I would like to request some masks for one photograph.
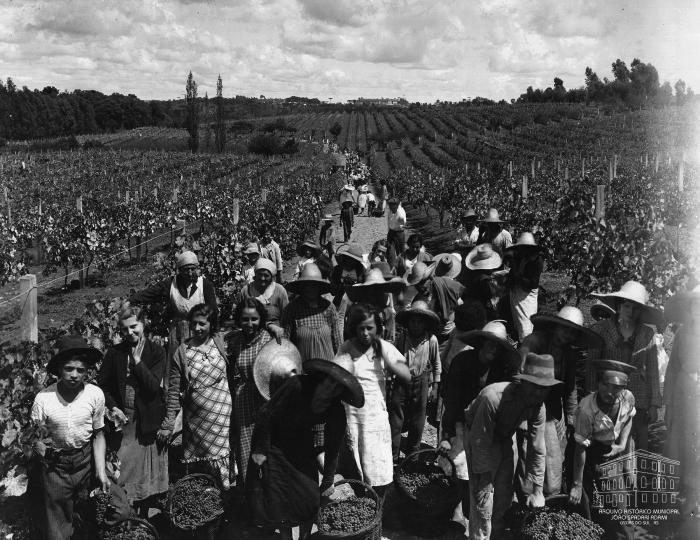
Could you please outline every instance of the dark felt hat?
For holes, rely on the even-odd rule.
[[[89,345],[83,337],[79,335],[67,335],[60,338],[56,343],[58,352],[47,362],[46,371],[57,376],[63,363],[71,358],[76,357],[83,361],[91,367],[98,363],[102,358],[102,353],[97,349]]]
[[[593,360],[592,364],[596,372],[600,373],[602,379],[606,382],[622,386],[626,386],[628,383],[628,374],[637,369],[633,366],[619,361],[606,359],[600,359],[598,360]]]
[[[344,388],[340,398],[353,407],[360,408],[364,406],[365,400],[363,389],[355,376],[339,365],[329,361],[321,359],[311,359],[303,363],[303,368],[306,373],[318,372],[331,377]]]
[[[531,316],[530,319],[536,329],[545,326],[558,325],[573,329],[577,332],[577,336],[573,345],[583,348],[599,348],[603,346],[603,338],[597,333],[590,329],[583,326],[584,320],[582,312],[577,308],[573,306],[563,306],[557,314],[536,314]]]
[[[522,373],[515,375],[513,379],[527,381],[539,386],[548,387],[560,384],[564,384],[560,380],[556,379],[554,373],[554,360],[552,356],[548,354],[542,354],[528,353],[525,359]]]

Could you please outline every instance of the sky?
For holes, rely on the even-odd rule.
[[[550,87],[555,76],[562,78],[566,88],[583,86],[586,65],[594,69],[600,77],[611,77],[611,63],[620,57],[629,66],[635,57],[655,65],[662,81],[682,79],[700,92],[700,23],[700,3],[696,0],[319,0],[0,0],[0,76],[32,89],[52,85],[61,90],[92,89],[107,93],[132,93],[144,99],[177,99],[183,97],[187,74],[191,69],[202,95],[214,96],[217,76],[222,75],[224,97],[238,95],[275,97],[304,96],[337,102],[360,97],[403,97],[412,102],[454,101],[478,96],[508,100],[522,94],[527,87]]]

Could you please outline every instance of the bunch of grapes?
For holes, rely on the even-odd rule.
[[[545,508],[530,514],[525,520],[520,532],[522,540],[600,540],[604,532],[601,527],[576,513],[572,513],[561,510],[549,510]]]
[[[376,501],[370,498],[362,497],[352,497],[345,500],[329,504],[321,509],[319,519],[319,528],[321,532],[334,534],[341,533],[352,533],[360,530],[368,525],[376,515],[377,509]]]
[[[95,519],[98,526],[102,526],[111,515],[113,508],[111,504],[112,500],[111,494],[100,491],[94,495],[95,513]]]
[[[180,528],[191,528],[200,526],[216,516],[224,513],[221,491],[204,478],[193,478],[180,482],[177,486],[171,496],[171,520]]]
[[[400,481],[408,493],[423,503],[430,505],[444,500],[451,487],[449,480],[442,472],[423,473],[419,472],[403,472],[400,477]]]
[[[116,524],[101,533],[101,540],[156,540],[156,538],[150,530],[146,526],[129,521],[125,521]]]

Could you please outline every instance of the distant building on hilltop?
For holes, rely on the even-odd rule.
[[[348,104],[352,105],[356,105],[389,106],[408,106],[408,101],[403,98],[364,98],[360,97],[360,98],[353,100],[348,100]]]

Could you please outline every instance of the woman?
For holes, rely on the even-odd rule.
[[[697,435],[700,431],[700,413],[697,405],[700,400],[700,384],[698,374],[700,370],[700,359],[697,354],[700,349],[700,286],[696,287],[689,291],[675,295],[666,303],[665,312],[667,320],[679,322],[683,325],[676,335],[666,373],[665,387],[670,390],[664,392],[664,401],[666,406],[664,419],[668,429],[664,454],[668,458],[680,461],[683,473],[681,480],[681,497],[686,499],[681,513],[686,518],[691,511],[697,513],[700,503],[700,463],[697,458],[700,451],[700,441]]]
[[[230,488],[230,447],[229,436],[232,405],[227,376],[228,363],[226,349],[222,340],[217,336],[213,310],[204,303],[193,307],[188,316],[192,337],[178,348],[170,368],[166,417],[157,435],[162,444],[166,442],[172,433],[176,416],[182,407],[183,443],[183,462],[196,464],[219,477],[224,490]]]
[[[299,539],[308,538],[319,507],[318,471],[315,464],[314,429],[319,424],[324,425],[324,448],[327,458],[319,491],[328,497],[332,492],[339,451],[346,425],[344,402],[354,407],[362,407],[365,401],[362,388],[354,376],[334,363],[319,359],[309,359],[304,366],[305,374],[276,381],[270,374],[270,366],[262,370],[266,375],[258,379],[261,392],[271,392],[272,398],[262,409],[254,434],[251,474],[248,485],[255,521],[260,524],[279,527],[283,539],[292,539],[291,526],[300,525]],[[255,492],[269,494],[266,508],[259,508],[256,502]]]
[[[165,415],[165,402],[162,387],[166,361],[165,349],[146,338],[145,331],[145,311],[138,307],[127,307],[119,314],[118,327],[123,341],[108,350],[98,373],[96,381],[105,394],[106,414],[116,427],[108,441],[110,448],[115,449],[121,463],[119,481],[125,488],[129,503],[144,517],[148,517],[148,498],[168,490],[168,456],[167,447],[156,444],[156,435]]]
[[[255,272],[253,282],[245,286],[241,291],[238,303],[247,298],[255,298],[265,307],[266,315],[266,329],[280,342],[284,332],[280,324],[280,317],[282,312],[289,302],[287,293],[284,287],[273,280],[276,272],[276,268],[273,262],[264,258],[262,258],[257,261],[254,268]]]
[[[407,245],[406,250],[403,255],[397,256],[396,261],[396,272],[398,276],[407,277],[414,265],[418,262],[423,262],[427,264],[433,261],[433,257],[425,251],[423,237],[419,234],[415,233],[410,235],[407,241]]]
[[[357,377],[364,393],[366,403],[360,408],[346,404],[347,430],[347,438],[361,479],[376,489],[381,496],[393,479],[392,443],[390,426],[386,403],[386,372],[393,373],[401,383],[408,383],[411,377],[406,360],[393,345],[379,337],[377,332],[380,322],[380,315],[378,309],[362,304],[355,304],[349,308],[347,324],[348,333],[351,337],[343,345],[333,361]]]
[[[628,389],[634,395],[637,411],[632,426],[632,437],[636,448],[648,451],[648,426],[658,420],[658,410],[662,403],[655,332],[648,324],[663,328],[663,315],[661,311],[648,305],[648,294],[646,289],[640,282],[628,281],[617,291],[608,294],[596,293],[592,294],[615,310],[616,316],[593,324],[590,328],[604,339],[604,345],[599,349],[590,346],[586,374],[586,388],[588,392],[596,391],[597,383],[591,361],[597,359],[612,359],[631,365],[636,369],[629,377]]]
[[[405,281],[390,274],[386,278],[383,270],[377,267],[371,267],[365,271],[363,281],[346,287],[346,294],[350,301],[357,303],[362,303],[374,306],[381,314],[381,324],[378,330],[378,336],[393,342],[395,338],[396,330],[395,320],[396,312],[394,305],[394,295],[401,295],[406,288]],[[351,337],[346,332],[345,337]]]
[[[245,480],[250,453],[251,441],[257,415],[264,402],[254,383],[253,366],[256,358],[261,348],[273,338],[266,329],[267,313],[265,307],[255,298],[247,297],[237,307],[234,317],[236,324],[241,330],[229,343],[231,393],[233,397],[234,416],[233,437],[236,447],[236,462],[240,482]]]
[[[282,314],[280,324],[284,330],[286,336],[299,350],[304,361],[313,358],[332,360],[342,343],[342,338],[338,313],[334,305],[322,296],[330,291],[330,283],[322,278],[321,272],[316,264],[309,263],[302,270],[297,280],[287,284],[287,290],[297,296],[287,305]]]

